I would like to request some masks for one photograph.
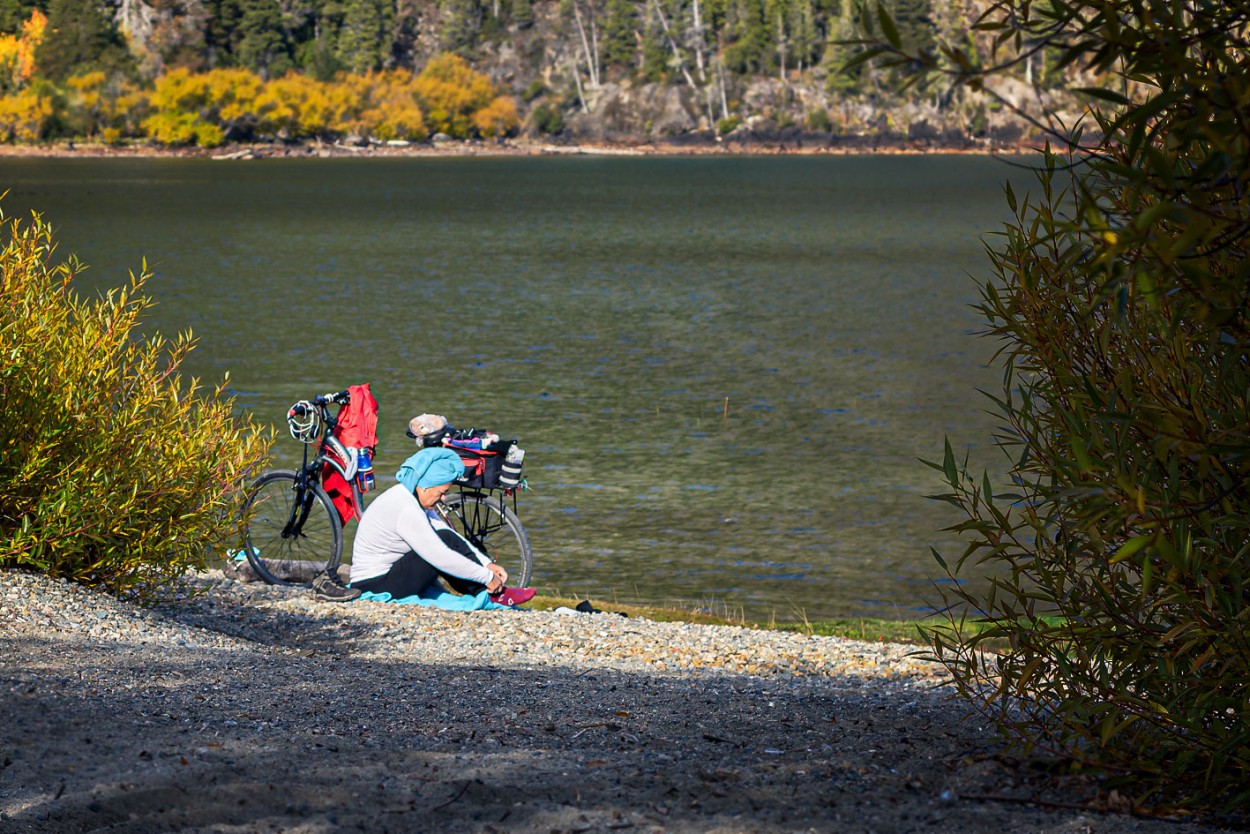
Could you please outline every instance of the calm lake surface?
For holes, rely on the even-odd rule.
[[[993,424],[977,391],[997,382],[972,304],[987,268],[981,240],[1008,216],[1000,185],[1012,171],[989,158],[938,156],[804,158],[523,158],[215,161],[209,160],[0,160],[5,215],[40,211],[56,228],[60,256],[75,254],[90,267],[80,287],[91,291],[121,285],[145,258],[156,275],[147,288],[157,301],[147,326],[170,335],[190,327],[200,341],[187,370],[215,382],[228,370],[240,407],[281,428],[273,464],[291,467],[301,452],[281,422],[292,401],[367,380],[381,404],[378,473],[381,488],[414,448],[403,432],[410,416],[427,411],[523,440],[529,485],[519,508],[536,554],[536,585],[596,600],[692,601],[757,617],[922,616],[939,573],[928,547],[957,552],[941,529],[956,520],[948,506],[923,498],[941,483],[918,459],[940,459],[944,439],[982,455]]]

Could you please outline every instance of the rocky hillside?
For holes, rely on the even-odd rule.
[[[1028,127],[991,98],[955,87],[907,86],[905,74],[866,67],[841,71],[853,48],[841,42],[858,34],[853,0],[102,0],[98,8],[88,0],[0,0],[0,28],[14,33],[34,7],[46,11],[48,36],[35,55],[40,71],[56,82],[90,67],[149,80],[177,66],[197,70],[241,65],[271,79],[295,71],[326,80],[341,70],[421,69],[436,53],[457,52],[516,98],[526,134],[558,140],[708,142],[720,137],[769,143],[916,143],[946,146],[1019,141]],[[905,43],[925,48],[940,38],[973,41],[968,29],[982,0],[886,0]],[[1031,63],[1002,82],[1001,92],[1008,100],[1033,101],[1064,80]]]

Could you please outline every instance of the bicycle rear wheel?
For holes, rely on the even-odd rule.
[[[446,495],[444,502],[449,511],[449,521],[457,531],[507,571],[509,578],[507,584],[512,587],[526,587],[532,578],[533,560],[528,538],[515,513],[498,498],[478,493],[469,492]]]
[[[307,584],[322,569],[334,573],[340,564],[343,546],[341,522],[331,500],[319,484],[301,483],[295,471],[279,470],[263,474],[253,483],[245,503],[245,513],[250,513],[245,535],[246,557],[257,573],[270,584]]]

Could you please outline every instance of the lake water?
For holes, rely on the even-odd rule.
[[[40,211],[56,227],[60,253],[89,263],[83,289],[118,286],[145,258],[156,274],[147,289],[158,301],[147,326],[170,334],[190,327],[201,341],[187,369],[212,381],[229,372],[240,407],[279,427],[291,401],[368,380],[382,406],[377,470],[383,487],[414,447],[403,433],[410,416],[427,411],[523,440],[529,487],[520,512],[536,554],[536,585],[596,600],[678,600],[743,611],[748,617],[920,616],[938,573],[928,547],[955,550],[940,529],[955,520],[947,506],[926,499],[941,483],[918,459],[940,459],[944,435],[959,449],[986,445],[993,424],[976,389],[994,386],[998,373],[983,366],[992,346],[977,338],[976,276],[987,272],[982,239],[1007,217],[1000,185],[1011,171],[1000,161],[977,156],[798,158],[523,158],[215,161],[209,160],[0,160],[5,215]],[[275,465],[291,466],[301,451],[283,430],[274,450]]]

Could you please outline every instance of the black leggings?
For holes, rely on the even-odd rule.
[[[395,599],[422,594],[436,579],[442,578],[458,593],[474,596],[487,589],[485,585],[448,574],[439,570],[424,560],[414,551],[410,550],[393,564],[388,572],[380,576],[351,583],[351,587],[373,593],[388,593]],[[460,553],[475,565],[481,564],[470,553],[464,540],[450,530],[439,530],[439,535],[448,546]]]

